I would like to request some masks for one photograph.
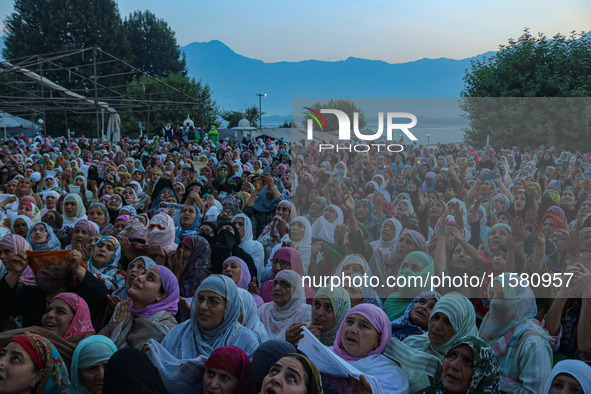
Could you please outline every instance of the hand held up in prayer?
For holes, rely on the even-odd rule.
[[[180,248],[176,251],[170,252],[168,256],[168,260],[170,268],[178,279],[181,276],[185,269],[187,262],[183,260],[182,251]]]
[[[25,252],[20,252],[4,263],[8,271],[10,271],[20,276],[28,266],[28,259]]]
[[[118,325],[124,321],[127,317],[131,316],[131,310],[130,305],[131,301],[132,300],[128,299],[119,303],[115,313],[115,325]]]
[[[250,293],[257,294],[259,289],[258,288],[258,283],[256,277],[257,276],[253,276],[250,283],[248,285],[248,290]]]

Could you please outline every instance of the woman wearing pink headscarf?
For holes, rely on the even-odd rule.
[[[231,256],[224,261],[222,270],[222,274],[228,276],[236,283],[237,287],[241,288],[248,291],[249,289],[249,284],[252,280],[252,277],[249,271],[248,265],[241,259],[235,256]],[[258,307],[264,303],[263,299],[259,295],[249,292],[253,297]]]
[[[152,218],[149,222],[147,234],[147,240],[146,245],[159,245],[168,253],[175,252],[179,246],[174,242],[175,238],[175,227],[173,219],[168,214],[160,213],[152,217]]]
[[[42,327],[71,342],[77,343],[83,339],[95,333],[91,320],[91,316],[89,308],[85,300],[77,294],[68,292],[64,292],[54,296],[42,319]]]
[[[349,310],[338,330],[332,350],[338,356],[362,372],[364,383],[372,386],[372,392],[395,393],[409,393],[409,383],[401,368],[391,359],[383,355],[384,350],[392,337],[390,321],[384,311],[372,304],[360,304]],[[333,386],[340,393],[352,393],[353,389],[348,384],[348,379],[331,376],[330,361],[322,360],[315,360],[313,353],[310,358],[319,368],[320,372]],[[352,384],[363,384],[353,379]]]

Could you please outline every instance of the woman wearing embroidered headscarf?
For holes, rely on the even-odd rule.
[[[70,384],[67,369],[58,351],[50,341],[42,336],[30,333],[14,336],[0,352],[0,362],[4,367],[3,392],[24,392],[49,394],[65,392]],[[16,353],[20,354],[21,358],[19,363],[10,362]]]
[[[102,236],[96,243],[92,249],[90,258],[86,264],[89,272],[91,273],[105,284],[106,288],[112,291],[124,286],[125,284],[125,273],[119,269],[119,262],[121,255],[121,246],[119,242],[115,237],[109,236]]]
[[[428,330],[428,325],[432,310],[437,301],[441,298],[440,294],[434,291],[427,290],[418,295],[409,305],[403,315],[391,323],[393,336],[402,341],[407,337],[413,335],[419,335]]]
[[[113,235],[113,224],[110,223],[110,219],[109,212],[106,206],[103,203],[98,202],[90,204],[88,211],[88,218],[93,222],[99,226],[99,233],[102,235]]]
[[[491,345],[497,357],[502,377],[501,390],[509,392],[524,390],[535,392],[542,392],[548,378],[552,363],[552,347],[554,340],[535,318],[537,311],[536,300],[532,291],[529,287],[524,287],[519,283],[514,287],[506,285],[502,287],[502,277],[496,276],[489,288],[490,307],[480,327],[479,336]],[[510,273],[503,273],[505,283],[510,283]]]
[[[262,343],[268,340],[268,334],[264,326],[259,319],[257,312],[258,307],[251,293],[247,290],[238,287],[238,292],[241,302],[241,317],[239,320],[243,326],[251,330],[258,336],[261,343]]]
[[[297,209],[291,201],[287,200],[282,200],[277,205],[275,211],[275,215],[265,227],[257,240],[269,251],[278,243],[280,242],[284,235],[289,233],[290,225],[291,221],[297,216]]]
[[[201,213],[200,209],[195,205],[187,205],[181,210],[180,219],[180,225],[176,227],[175,236],[175,243],[179,243],[183,237],[192,234],[197,234],[199,227],[201,224],[203,215]]]
[[[175,387],[189,385],[200,376],[199,371],[201,367],[195,359],[200,356],[209,357],[215,349],[225,346],[235,346],[242,349],[250,358],[260,343],[258,336],[238,322],[241,306],[238,289],[230,278],[220,275],[211,275],[203,281],[194,296],[191,308],[191,319],[180,324],[168,333],[161,344],[153,340],[147,341],[150,348],[147,354],[159,371],[166,386],[170,390]]]
[[[114,341],[118,348],[131,347],[141,349],[149,338],[160,342],[170,330],[177,325],[174,315],[178,312],[179,290],[177,279],[170,269],[160,265],[156,265],[146,270],[143,275],[139,275],[128,292],[130,299],[119,303],[109,324],[100,333],[108,336]]]
[[[232,346],[225,346],[215,350],[205,362],[202,380],[202,393],[218,392],[238,394],[247,394],[254,393],[255,389],[251,374],[251,362],[242,349]]]
[[[172,218],[166,214],[160,213],[152,217],[149,223],[148,227],[147,240],[146,245],[158,244],[168,253],[177,251],[178,245],[174,242],[175,236],[175,231],[174,222]]]
[[[326,346],[333,346],[337,332],[341,325],[347,313],[351,308],[351,301],[348,291],[341,287],[336,286],[331,290],[330,286],[320,288],[316,293],[312,305],[312,315],[310,322],[297,322],[292,324],[286,331],[285,340],[296,345],[303,336],[301,328],[304,324],[319,341]]]
[[[63,227],[73,227],[76,222],[80,219],[87,219],[86,210],[81,198],[78,194],[68,194],[64,199],[62,204],[63,220]]]
[[[78,344],[74,353],[71,366],[71,385],[69,393],[74,394],[84,394],[102,392],[103,388],[104,372],[104,368],[110,358],[117,350],[117,348],[113,341],[106,337],[101,335],[96,335],[85,339]]]
[[[58,250],[61,249],[61,244],[58,238],[54,233],[52,228],[46,223],[41,222],[36,224],[32,227],[27,235],[27,241],[32,246],[32,250],[39,251]]]
[[[231,256],[226,259],[223,264],[222,270],[222,274],[231,278],[238,287],[243,289],[248,290],[252,279],[247,264],[241,259],[235,256]],[[264,303],[263,299],[255,293],[251,293],[252,296],[256,303],[257,307]]]
[[[335,354],[359,370],[371,387],[372,392],[393,393],[409,393],[408,380],[395,362],[383,355],[386,346],[392,337],[390,323],[384,312],[373,304],[361,304],[351,309],[346,315],[336,335],[332,350]],[[348,379],[334,377],[330,375],[331,370],[327,368],[327,360],[317,360],[313,358],[311,360],[318,366],[320,371],[332,386],[340,393],[353,393],[352,389],[348,384]],[[305,352],[305,348],[300,349]]]
[[[391,321],[395,320],[404,314],[409,304],[414,298],[428,287],[428,283],[422,283],[423,287],[419,287],[420,281],[414,283],[409,278],[416,275],[422,277],[425,282],[428,275],[434,276],[434,269],[433,258],[424,252],[415,251],[408,254],[403,261],[398,272],[398,278],[403,277],[409,279],[407,286],[399,287],[398,290],[389,295],[383,306],[384,310]]]
[[[290,270],[284,270],[277,273],[272,284],[272,302],[268,302],[259,307],[258,312],[259,317],[268,332],[270,339],[285,339],[285,332],[292,323],[311,320],[311,306],[306,303],[304,288],[302,285],[302,280],[300,275],[294,271]]]
[[[334,234],[336,226],[344,223],[344,216],[342,211],[337,205],[330,205],[325,208],[321,217],[317,220],[316,220],[312,226],[312,238],[324,241],[333,244],[335,243]]]
[[[16,255],[27,250],[31,250],[30,244],[22,236],[15,234],[8,234],[0,239],[0,278],[4,277],[6,271],[5,262],[9,261]],[[30,267],[27,267],[24,274],[28,276],[32,276],[34,275]]]
[[[259,241],[253,240],[253,233],[252,224],[250,218],[244,214],[235,215],[232,220],[241,236],[241,240],[239,247],[252,257],[258,273],[262,273],[265,265],[265,258],[264,247]],[[257,280],[260,286],[262,278],[260,274]]]
[[[495,355],[491,348],[486,342],[479,338],[474,336],[467,336],[456,341],[443,360],[443,365],[442,374],[436,381],[434,386],[421,391],[421,394],[433,393],[435,394],[458,393],[472,394],[487,393],[500,393],[500,376]]]
[[[64,292],[57,295],[53,298],[42,318],[42,327],[71,342],[76,343],[85,338],[95,333],[91,320],[91,316],[89,308],[85,300],[77,294],[68,292]]]
[[[544,390],[543,394],[559,394],[564,392],[564,389],[569,390],[566,392],[581,393],[591,393],[591,366],[580,360],[562,360],[555,365],[551,371]]]

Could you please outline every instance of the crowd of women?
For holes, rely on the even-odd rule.
[[[84,139],[6,140],[0,155],[0,393],[186,393],[591,393],[591,155],[546,149],[476,149],[463,143],[425,147],[408,144],[403,153],[319,151],[316,145],[265,138],[241,141],[204,139],[200,141],[135,141],[124,139],[117,144]],[[432,290],[427,282],[415,281],[412,286],[368,286],[364,278],[441,277],[482,277],[478,286],[448,284]],[[310,277],[350,277],[342,286],[316,287]]]

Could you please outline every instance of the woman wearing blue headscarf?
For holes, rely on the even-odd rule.
[[[199,208],[195,205],[187,205],[181,210],[180,219],[180,225],[176,227],[175,236],[175,243],[180,244],[181,239],[187,235],[198,234],[198,230],[201,224],[203,216]]]
[[[250,215],[253,222],[254,238],[258,238],[267,224],[270,222],[274,215],[276,207],[282,199],[289,199],[285,194],[285,190],[283,185],[278,178],[272,178],[269,174],[265,174],[254,180],[254,184],[256,193],[252,193],[246,203],[246,206],[244,210],[246,214]]]
[[[102,386],[104,374],[104,367],[113,354],[118,350],[112,340],[102,335],[94,335],[81,341],[77,346],[72,358],[70,378],[71,380],[70,394],[87,394],[96,392],[99,388],[102,392]]]
[[[258,336],[239,322],[241,303],[236,285],[232,279],[226,276],[218,275],[211,275],[202,282],[194,295],[191,307],[191,319],[180,324],[171,330],[160,343],[153,340],[148,341],[149,350],[147,354],[161,374],[163,381],[171,393],[174,389],[185,388],[198,383],[195,379],[200,376],[198,372],[200,367],[197,358],[201,356],[209,357],[215,349],[225,346],[235,346],[243,350],[250,358],[260,344]]]
[[[48,224],[41,222],[36,224],[30,229],[26,239],[31,245],[33,250],[36,251],[61,250],[61,244],[58,238],[55,234],[52,228]]]

